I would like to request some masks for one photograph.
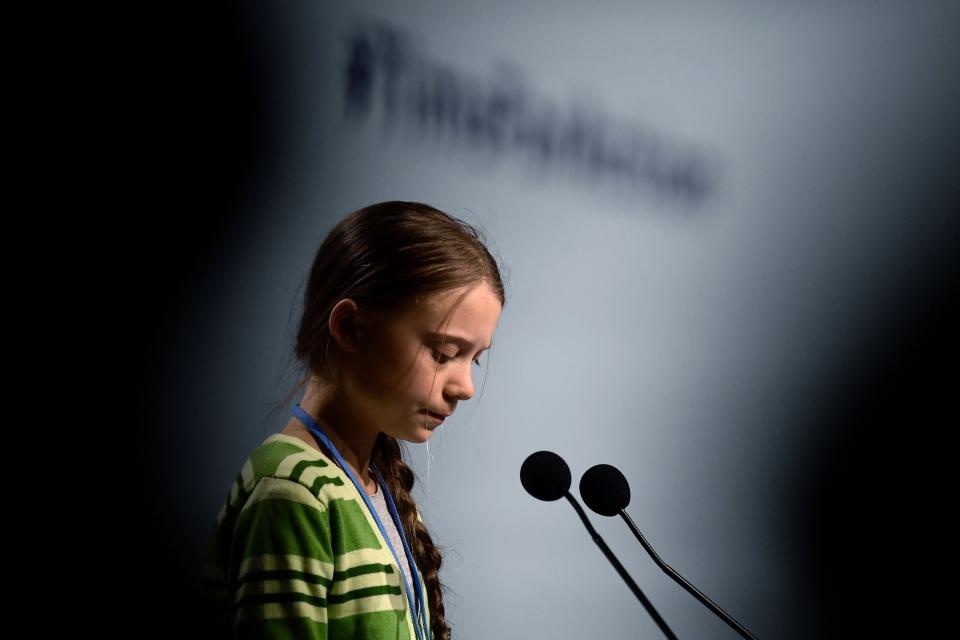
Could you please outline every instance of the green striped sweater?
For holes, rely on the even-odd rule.
[[[358,491],[344,471],[321,452],[297,438],[279,433],[270,436],[250,454],[217,518],[204,567],[204,585],[208,604],[223,632],[239,638],[309,638],[414,640],[416,636],[403,584],[402,574]]]

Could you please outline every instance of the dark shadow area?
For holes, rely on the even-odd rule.
[[[96,347],[82,354],[83,402],[106,400],[109,406],[96,405],[105,423],[70,442],[75,458],[85,460],[84,499],[68,500],[58,519],[84,554],[71,585],[78,614],[66,616],[67,628],[92,630],[97,637],[211,637],[196,624],[196,592],[202,568],[184,537],[182,512],[165,480],[177,477],[178,469],[158,468],[177,436],[177,426],[164,420],[177,409],[163,381],[177,372],[164,371],[178,319],[186,308],[197,304],[196,275],[217,271],[216,257],[252,224],[248,202],[280,182],[277,158],[285,124],[271,100],[283,79],[276,72],[282,11],[271,21],[264,11],[255,16],[228,1],[176,7],[156,4],[126,24],[110,57],[115,67],[109,99],[120,105],[110,117],[127,157],[96,159],[111,167],[109,189],[118,206],[94,211],[97,226],[105,230],[83,249],[98,296],[75,301],[80,308],[96,305],[97,317],[90,316],[89,336],[96,336]]]
[[[880,638],[937,637],[944,601],[938,593],[949,550],[945,532],[951,508],[945,503],[949,436],[958,423],[956,392],[960,314],[956,284],[960,279],[960,244],[955,233],[945,240],[929,274],[918,274],[904,305],[876,323],[883,328],[874,344],[882,345],[871,357],[852,366],[821,409],[818,428],[827,434],[805,458],[795,482],[800,492],[793,522],[787,523],[794,535],[792,542],[814,608],[809,617],[817,638]],[[956,200],[937,193],[943,200],[927,203],[937,209],[918,206],[917,211],[956,211]]]

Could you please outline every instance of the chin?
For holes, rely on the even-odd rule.
[[[436,427],[432,428],[423,426],[418,426],[414,432],[402,438],[405,441],[418,444],[426,442],[431,438]]]
[[[433,434],[433,430],[425,428],[420,428],[409,441],[416,443],[422,443],[427,442],[431,438]]]

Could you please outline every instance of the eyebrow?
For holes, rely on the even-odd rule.
[[[429,338],[440,341],[452,342],[464,348],[468,349],[474,346],[474,344],[465,338],[448,334],[444,334],[436,332],[429,332]],[[481,352],[490,349],[492,346],[492,339],[491,343],[480,349]]]

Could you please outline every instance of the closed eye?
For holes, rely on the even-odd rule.
[[[445,364],[451,360],[455,359],[456,356],[450,356],[445,354],[437,349],[433,349],[434,359],[440,364]],[[473,363],[477,366],[481,366],[480,359],[479,361],[480,355],[473,359]]]
[[[449,356],[440,351],[436,349],[433,349],[433,356],[436,361],[441,364],[445,364],[446,363],[454,358],[454,356]]]

